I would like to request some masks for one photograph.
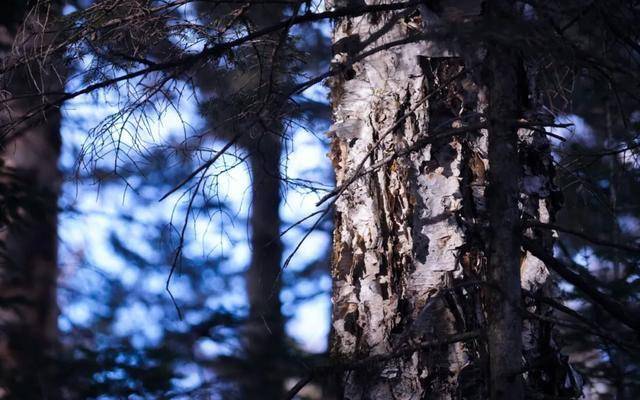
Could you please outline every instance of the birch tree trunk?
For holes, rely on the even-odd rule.
[[[0,155],[2,215],[0,273],[0,398],[32,399],[39,398],[56,398],[56,387],[51,381],[53,371],[51,362],[57,339],[57,321],[58,311],[56,303],[57,255],[57,202],[61,179],[57,164],[60,151],[60,111],[56,109],[37,115],[38,122],[18,123],[26,114],[48,100],[39,93],[62,92],[64,74],[59,62],[49,61],[47,65],[30,64],[3,74],[0,83],[4,102],[0,111],[1,139]],[[28,17],[23,31],[19,20],[3,19],[0,28],[1,53],[4,68],[6,62],[34,51],[35,46],[46,42],[46,36],[42,32],[42,21],[37,12]],[[54,5],[49,4],[45,12],[55,13],[60,10]]]
[[[522,313],[547,313],[540,303],[529,300],[522,304],[520,286],[531,294],[550,295],[553,289],[546,266],[519,248],[520,216],[547,221],[553,218],[553,177],[547,140],[543,133],[514,128],[515,118],[522,118],[519,94],[510,90],[529,83],[520,75],[518,59],[491,58],[481,51],[487,45],[479,40],[475,48],[462,50],[453,42],[423,41],[391,46],[436,25],[480,15],[480,2],[447,2],[437,15],[425,8],[337,19],[333,28],[334,67],[343,69],[330,83],[333,115],[331,156],[340,190],[335,205],[335,225],[332,260],[333,292],[332,355],[338,362],[391,353],[417,342],[442,342],[458,333],[479,331],[479,338],[412,352],[345,373],[342,377],[344,399],[460,399],[523,398],[525,389],[532,393],[565,393],[566,369],[552,340],[549,325],[534,319],[521,322]],[[529,230],[525,234],[551,248],[552,238]],[[351,65],[350,61],[356,55],[379,47],[385,48]],[[482,71],[472,69],[477,53],[486,65]],[[485,78],[488,67],[494,80]]]

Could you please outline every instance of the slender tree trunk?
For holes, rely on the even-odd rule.
[[[257,124],[257,133],[246,134],[242,141],[249,152],[252,180],[251,225],[251,242],[252,248],[251,263],[246,274],[246,281],[249,306],[249,316],[245,340],[249,366],[243,377],[242,398],[249,400],[281,400],[284,395],[284,382],[286,375],[283,361],[287,350],[286,343],[285,319],[282,313],[280,297],[282,283],[281,274],[283,246],[280,237],[281,172],[282,140],[285,130],[284,124],[280,117],[278,104],[282,101],[277,94],[281,87],[285,66],[286,43],[280,42],[285,39],[278,33],[269,36],[269,40],[259,47],[257,57],[270,61],[260,67],[258,71],[253,71],[260,76],[256,89],[257,102],[260,106],[256,116],[262,121]],[[255,7],[255,22],[262,26],[270,26],[281,18],[283,11],[282,5],[267,5]]]
[[[492,400],[517,400],[525,398],[521,375],[516,373],[522,367],[522,331],[520,266],[521,250],[520,211],[519,204],[521,169],[518,153],[518,132],[514,124],[522,115],[522,97],[518,76],[519,59],[517,54],[499,43],[489,40],[486,66],[487,90],[489,96],[488,119],[488,157],[490,168],[489,189],[487,193],[489,224],[488,281],[491,286],[487,292],[488,305],[488,320],[487,335],[490,359],[491,395]],[[488,14],[486,19],[488,30],[510,16],[508,1],[487,1],[486,9]]]
[[[247,152],[252,182],[252,193],[250,213],[251,247],[251,260],[245,276],[249,318],[241,333],[245,354],[238,358],[239,367],[223,365],[217,369],[237,384],[239,398],[250,400],[279,400],[283,397],[285,376],[283,359],[286,352],[285,318],[282,314],[280,301],[281,281],[280,277],[283,247],[280,238],[281,175],[280,170],[281,154],[283,150],[281,141],[286,129],[282,109],[284,88],[289,85],[287,69],[290,62],[288,36],[278,31],[254,41],[251,46],[235,49],[235,69],[205,70],[198,83],[201,89],[211,95],[212,105],[206,110],[211,125],[220,139],[230,140]],[[280,21],[294,4],[261,3],[233,4],[224,5],[204,2],[196,5],[204,20],[229,17],[234,14],[240,25],[252,30],[258,30],[272,26]]]
[[[395,352],[418,341],[443,341],[457,333],[477,331],[490,337],[474,339],[417,351],[343,374],[342,381],[344,399],[486,399],[493,393],[494,398],[523,398],[522,368],[543,364],[527,374],[527,389],[543,393],[560,393],[565,375],[548,326],[536,320],[522,322],[522,312],[544,313],[539,301],[520,302],[521,286],[532,294],[551,294],[548,269],[531,255],[521,252],[518,237],[521,216],[548,221],[553,217],[551,196],[553,188],[548,142],[543,134],[524,129],[514,130],[513,120],[520,105],[514,90],[521,80],[518,60],[508,54],[481,56],[495,79],[491,81],[474,69],[464,74],[465,59],[454,43],[423,41],[386,48],[347,68],[331,82],[333,116],[331,157],[339,186],[349,184],[336,201],[335,225],[332,260],[333,294],[332,356],[339,361]],[[429,10],[398,12],[339,19],[334,26],[334,64],[343,63],[356,54],[420,33],[424,27],[440,23],[439,17]],[[470,2],[463,2],[465,7],[453,5],[444,11],[455,17],[468,13]],[[551,247],[551,238],[528,230],[527,235]],[[479,41],[471,53],[479,54],[486,44]],[[374,171],[352,181],[352,177],[375,166]]]
[[[37,117],[42,119],[33,125],[19,124],[10,130],[7,124],[18,121],[28,112],[47,101],[46,97],[37,94],[62,90],[64,73],[56,61],[44,66],[30,65],[3,74],[1,84],[3,100],[28,95],[25,99],[5,101],[0,112],[0,123],[3,127],[0,142],[0,176],[2,211],[0,274],[0,398],[31,399],[55,399],[57,390],[52,380],[53,366],[51,359],[56,346],[58,309],[56,303],[57,255],[57,202],[61,179],[57,166],[60,149],[60,113],[57,108]],[[24,54],[32,50],[31,46],[39,40],[46,42],[46,36],[41,35],[41,26],[37,20],[38,14],[33,14],[24,32],[17,34],[19,23],[15,21],[4,21],[1,27],[3,64],[17,53]],[[56,13],[56,6],[47,11]]]
[[[247,372],[249,376],[243,377],[243,399],[279,399],[283,397],[284,386],[282,368],[279,362],[285,350],[285,340],[284,319],[281,312],[280,292],[281,286],[280,272],[282,255],[282,244],[280,238],[280,223],[279,208],[281,199],[280,192],[280,162],[281,148],[278,137],[267,134],[257,142],[250,156],[252,183],[251,237],[252,249],[251,263],[246,275],[249,310],[249,318],[245,340],[249,366]]]

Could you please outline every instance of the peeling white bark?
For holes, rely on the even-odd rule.
[[[333,304],[332,356],[338,359],[349,359],[391,352],[408,341],[434,339],[485,326],[484,294],[474,283],[485,279],[487,265],[485,252],[488,224],[485,191],[489,169],[487,131],[481,130],[468,135],[443,139],[390,163],[350,184],[336,201],[332,270],[334,283]],[[331,156],[339,186],[351,178],[365,159],[365,169],[386,157],[442,130],[467,126],[478,122],[477,114],[486,111],[487,93],[468,76],[445,85],[463,66],[455,45],[422,41],[380,51],[345,70],[331,81],[334,124],[329,133],[332,140]],[[487,397],[487,348],[481,341],[472,341],[429,352],[416,352],[409,356],[343,376],[344,399],[478,399]],[[334,65],[342,64],[356,54],[411,35],[422,26],[438,24],[438,16],[430,12],[417,14],[407,11],[339,19],[334,26]],[[522,157],[520,209],[532,218],[544,221],[552,219],[554,209],[551,201],[552,177],[546,137],[528,130],[520,130],[520,153],[536,153],[536,157]],[[523,255],[521,266],[522,287],[528,291],[551,293],[548,268],[528,253]],[[548,343],[539,340],[543,328],[539,322],[526,322],[523,328],[525,359],[531,362]],[[406,112],[415,108],[415,112],[388,135],[384,135]],[[539,238],[549,247],[554,239],[529,231],[531,237]],[[529,311],[541,312],[541,305],[527,303]],[[527,381],[534,386],[536,377],[531,374]]]
[[[456,215],[462,207],[461,180],[462,145],[454,139],[449,143],[428,146],[406,158],[397,160],[370,175],[354,182],[336,202],[336,226],[334,248],[334,293],[333,354],[340,357],[387,353],[395,347],[404,330],[412,326],[429,299],[450,283],[451,279],[462,274],[456,261],[457,249],[464,244],[463,228]],[[426,136],[442,116],[430,116],[427,101],[395,131],[381,137],[407,110],[413,109],[431,91],[435,91],[443,76],[428,78],[420,58],[445,54],[432,43],[420,42],[382,51],[355,65],[333,84],[334,125],[331,130],[333,137],[333,159],[339,185],[352,176],[363,159],[367,158],[365,168]],[[453,377],[443,379],[441,371],[428,365],[427,355],[416,353],[411,357],[390,362],[370,373],[348,375],[345,379],[345,398],[398,399],[420,399],[428,391],[438,398],[450,398],[447,388],[467,361],[464,346],[458,345],[436,356],[446,360]],[[382,31],[387,31],[364,49],[380,46],[411,34],[411,25],[404,22],[417,16],[399,13],[346,19],[337,22],[334,34],[334,43],[355,46]],[[453,333],[453,315],[441,306],[442,328],[434,336]],[[347,59],[351,49],[344,45],[342,52],[336,54],[335,63]]]

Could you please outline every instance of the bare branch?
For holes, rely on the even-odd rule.
[[[528,220],[524,222],[525,226],[535,227],[560,231],[578,237],[597,245],[612,247],[634,253],[640,253],[640,247],[626,245],[597,238],[575,230],[560,226],[556,224],[546,223],[539,222],[539,221]]]
[[[536,243],[533,240],[523,237],[522,242],[524,248],[559,274],[565,280],[586,294],[595,303],[599,305],[616,319],[640,334],[640,319],[638,313],[631,311],[593,286],[586,280],[563,263],[548,253]]]

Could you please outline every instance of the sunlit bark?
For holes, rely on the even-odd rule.
[[[524,390],[558,394],[563,388],[565,376],[547,325],[536,320],[521,321],[525,311],[543,313],[542,305],[529,300],[522,304],[519,286],[531,293],[550,295],[552,287],[547,269],[540,261],[521,251],[518,239],[521,216],[547,221],[553,218],[551,196],[553,189],[548,143],[544,134],[515,127],[516,118],[524,118],[517,94],[508,91],[529,83],[517,76],[519,61],[515,58],[504,60],[479,51],[488,45],[479,40],[475,49],[445,41],[423,41],[387,48],[345,69],[332,82],[333,123],[331,156],[339,186],[350,182],[352,176],[377,165],[381,167],[349,184],[337,200],[332,264],[334,310],[331,354],[337,359],[351,359],[389,353],[411,342],[444,339],[454,334],[479,329],[491,337],[487,340],[469,340],[430,351],[421,351],[343,375],[343,392],[346,399],[458,399],[523,398]],[[338,19],[334,29],[334,65],[344,64],[357,53],[409,37],[442,22],[443,18],[465,19],[468,13],[480,11],[469,2],[447,5],[448,14],[438,16],[428,9]],[[551,354],[551,362],[525,375],[526,389],[522,384],[522,369]],[[530,231],[524,232],[550,248],[551,238]],[[478,59],[495,75],[492,82],[485,71],[474,69]],[[412,146],[420,148],[405,156],[391,157]]]

